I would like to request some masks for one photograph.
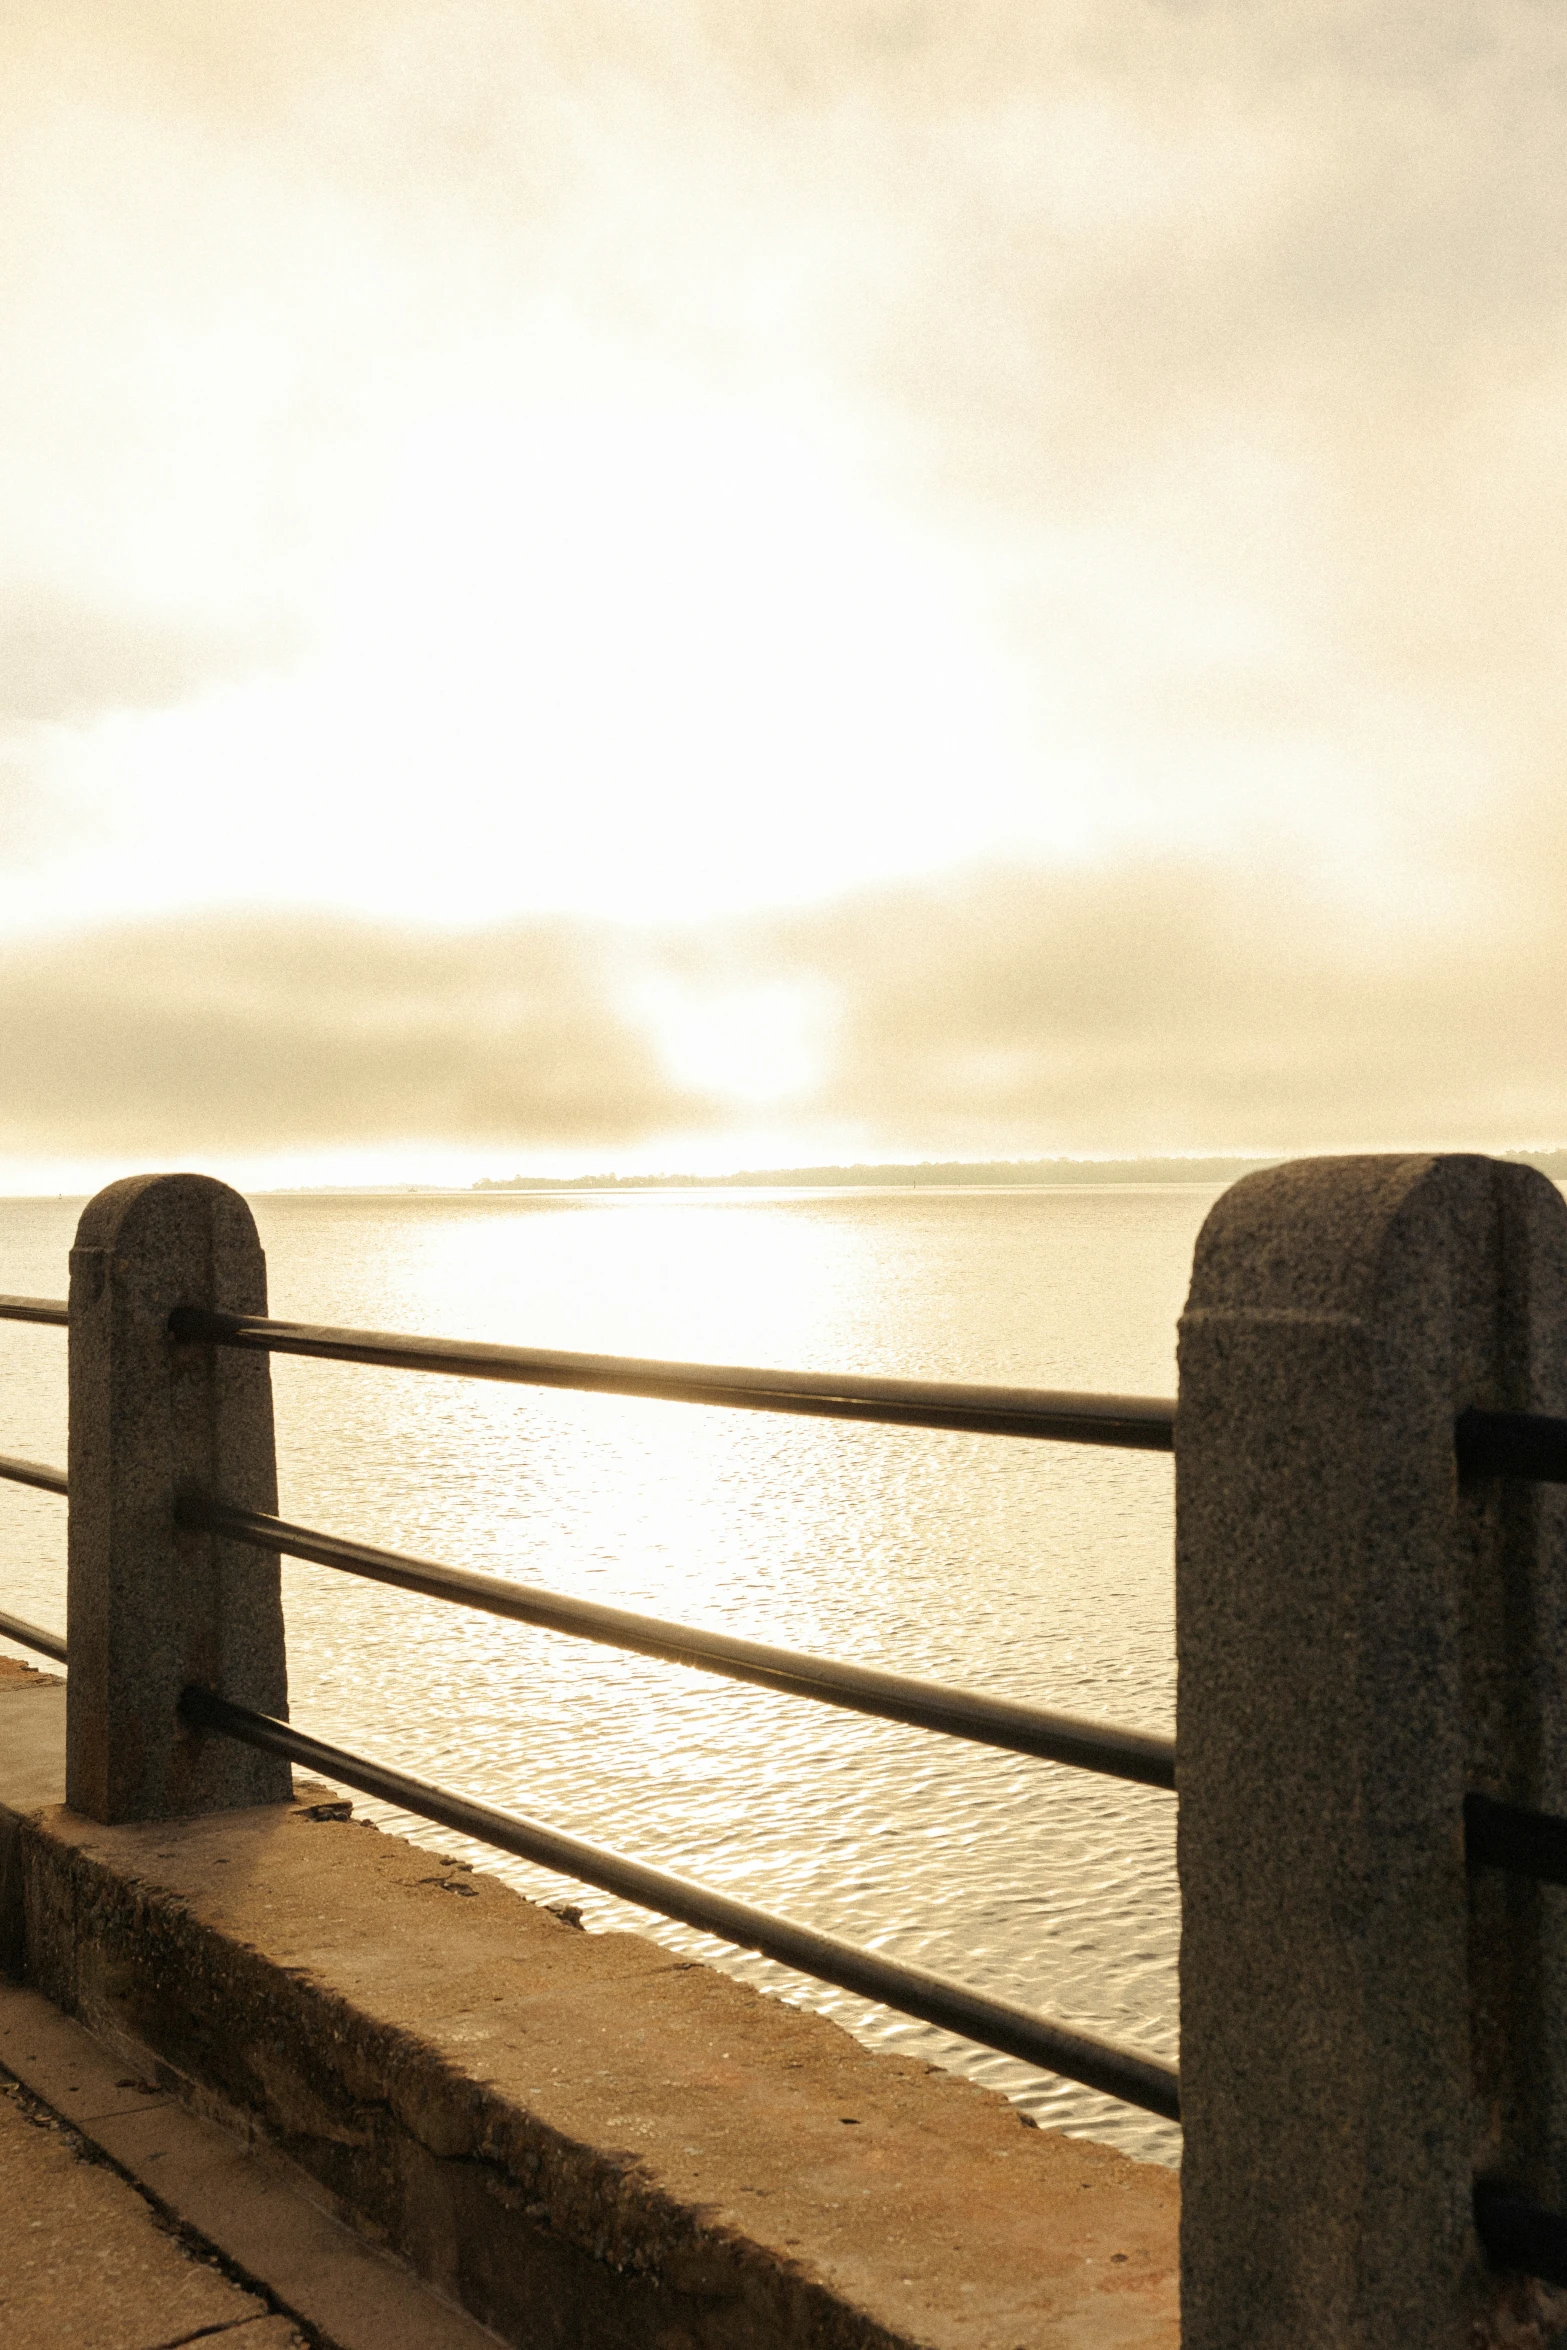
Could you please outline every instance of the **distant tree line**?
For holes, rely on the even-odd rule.
[[[600,1174],[479,1179],[471,1188],[478,1191],[612,1191],[669,1188],[917,1188],[943,1186],[1064,1186],[1138,1184],[1220,1185],[1283,1162],[1277,1157],[1155,1157],[1124,1159],[1051,1159],[969,1162],[890,1163],[738,1170],[718,1176],[676,1172],[638,1175]],[[1512,1151],[1495,1154],[1534,1167],[1556,1180],[1567,1181],[1567,1151]]]

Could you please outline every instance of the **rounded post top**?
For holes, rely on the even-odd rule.
[[[1402,1247],[1421,1223],[1477,1236],[1494,1228],[1498,1217],[1521,1218],[1532,1229],[1567,1241],[1567,1204],[1554,1184],[1531,1167],[1478,1154],[1409,1153],[1302,1159],[1244,1177],[1223,1194],[1203,1224],[1194,1255],[1187,1313],[1245,1307],[1254,1311],[1359,1316],[1382,1290]]]
[[[121,1254],[145,1240],[161,1243],[172,1225],[187,1225],[194,1221],[222,1223],[230,1240],[260,1248],[253,1215],[244,1196],[218,1179],[202,1174],[177,1172],[124,1177],[106,1186],[87,1202],[79,1219],[74,1246],[79,1249],[109,1249]]]

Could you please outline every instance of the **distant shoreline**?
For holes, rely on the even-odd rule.
[[[1280,1161],[1268,1158],[1125,1160],[1028,1160],[1024,1161],[887,1163],[737,1170],[715,1176],[683,1172],[633,1175],[523,1176],[481,1179],[472,1185],[473,1191],[610,1191],[664,1189],[798,1188],[803,1189],[855,1188],[994,1187],[1143,1183],[1224,1183]]]
[[[480,1179],[470,1187],[474,1192],[606,1192],[669,1189],[771,1189],[1009,1187],[1229,1184],[1242,1176],[1286,1163],[1282,1156],[1096,1160],[1067,1158],[992,1162],[920,1162],[739,1170],[716,1176],[684,1173],[634,1175],[522,1176]],[[1554,1180],[1567,1180],[1567,1150],[1490,1154],[1533,1166]]]
[[[763,1190],[881,1190],[1218,1187],[1308,1153],[1250,1156],[891,1163],[737,1170],[716,1176],[684,1172],[634,1175],[517,1176],[454,1184],[407,1182],[253,1187],[251,1197],[270,1198],[439,1196],[449,1198],[513,1194],[611,1194],[652,1191],[752,1189]],[[1483,1154],[1535,1169],[1567,1188],[1567,1149],[1533,1150],[1514,1149]],[[13,1200],[75,1200],[88,1195],[73,1193],[3,1194]]]

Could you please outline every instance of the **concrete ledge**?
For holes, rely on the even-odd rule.
[[[1176,2350],[1178,2181],[1107,2149],[1030,2128],[1003,2098],[908,2060],[870,2053],[826,2020],[799,2013],[632,1934],[584,1935],[489,1878],[306,1803],[106,1829],[20,1791],[0,1825],[0,1944],[26,1979],[194,2107],[266,2141],[312,2177],[344,2216],[510,2342],[569,2350],[785,2350]],[[35,1744],[55,1692],[0,1697],[0,1796],[27,1775],[14,1751],[25,1714]]]

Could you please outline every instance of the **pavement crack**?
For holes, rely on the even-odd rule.
[[[187,2345],[225,2335],[234,2334],[264,2320],[264,2312],[235,2321],[225,2321],[203,2326],[159,2344],[149,2346],[149,2350],[186,2350]]]
[[[210,2337],[231,2334],[269,2318],[283,2317],[294,2327],[302,2345],[321,2345],[325,2337],[242,2263],[222,2251],[167,2206],[144,2176],[114,2157],[5,2066],[0,2063],[0,2091],[33,2126],[57,2135],[83,2165],[112,2173],[138,2196],[157,2230],[177,2243],[191,2261],[213,2270],[263,2305],[251,2315],[234,2321],[223,2320],[165,2342],[149,2346],[149,2350],[183,2350],[185,2345]]]

